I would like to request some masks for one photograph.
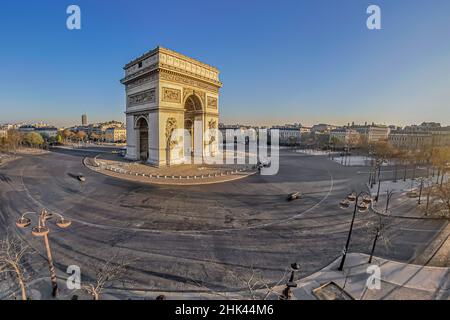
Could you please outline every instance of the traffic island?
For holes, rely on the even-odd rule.
[[[142,163],[116,160],[93,158],[84,158],[84,165],[90,169],[103,174],[117,178],[144,183],[170,185],[196,185],[222,183],[239,179],[255,174],[257,170],[256,166],[252,165],[217,165],[195,164],[186,164],[156,168]]]

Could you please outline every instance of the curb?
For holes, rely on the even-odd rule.
[[[130,177],[147,177],[150,183],[173,185],[188,185],[211,184],[228,182],[255,174],[257,171],[252,171],[253,165],[249,168],[231,170],[218,173],[195,175],[188,175],[184,176],[178,175],[164,175],[140,173],[110,165],[96,162],[98,155],[93,158],[85,157],[83,160],[83,164],[88,168],[94,171],[110,176],[112,176],[101,171],[108,171]],[[235,178],[231,179],[215,181],[211,181],[211,179],[222,177],[228,177],[236,176]],[[198,181],[198,183],[185,183],[178,184],[170,182],[183,181]],[[93,159],[94,165],[88,163],[90,159]],[[135,182],[144,182],[138,180]]]
[[[403,216],[395,215],[383,212],[375,207],[374,202],[372,202],[371,208],[374,213],[380,216],[396,218],[400,219],[419,220],[440,220],[438,221],[446,220],[450,220],[450,218],[429,217],[425,217],[409,216]]]

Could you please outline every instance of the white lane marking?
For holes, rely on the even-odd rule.
[[[159,234],[172,234],[193,235],[222,232],[227,233],[257,229],[259,229],[271,226],[283,224],[296,219],[313,210],[322,204],[330,195],[334,188],[334,179],[329,169],[325,168],[330,177],[330,188],[327,193],[318,203],[306,210],[291,217],[281,220],[263,224],[241,228],[227,229],[199,230],[193,230],[189,231],[181,230],[163,230],[145,229],[126,227],[112,226],[92,223],[70,217],[71,220],[80,224],[87,226],[106,230],[109,229],[130,231],[137,232],[141,232]],[[23,168],[21,174],[21,181],[24,189],[28,197],[41,207],[46,209],[45,205],[31,195],[23,180]],[[58,213],[65,213],[62,211]],[[55,211],[54,209],[49,211]]]

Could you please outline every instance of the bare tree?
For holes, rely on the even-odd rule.
[[[444,180],[444,179],[446,172],[447,167],[450,160],[450,147],[438,147],[440,148],[435,148],[432,150],[431,159],[432,164],[438,169],[436,184],[439,184],[439,177],[440,179],[440,184],[442,187]]]
[[[265,279],[262,273],[257,271],[252,267],[250,267],[248,272],[243,273],[232,270],[228,270],[225,274],[236,282],[239,287],[244,287],[243,292],[249,295],[251,300],[267,300],[272,294],[279,298],[283,295],[282,289],[280,289],[281,284],[285,282],[290,271],[286,269],[280,279],[275,283],[269,284]],[[206,289],[212,294],[217,295],[226,299],[232,299],[229,295],[217,291],[204,285],[204,284],[192,279],[191,282],[198,287]]]
[[[79,133],[78,131],[76,135],[78,139],[78,140],[84,142],[87,136],[87,134],[83,131],[79,131]]]
[[[82,289],[86,291],[95,300],[100,300],[100,297],[106,286],[116,281],[123,281],[123,277],[126,272],[127,268],[130,264],[129,259],[123,258],[118,257],[118,255],[113,255],[113,256],[97,267],[96,277],[92,282],[82,285]]]
[[[401,160],[402,155],[401,151],[393,147],[392,146],[391,159],[394,164],[394,171],[393,182],[397,182],[398,178],[399,160]]]
[[[17,152],[17,148],[19,148],[23,141],[23,135],[17,130],[9,130],[7,134],[6,143],[9,150],[15,153]]]
[[[367,233],[373,237],[373,242],[371,248],[370,256],[368,262],[370,265],[372,262],[373,257],[376,247],[376,246],[379,240],[382,240],[386,248],[387,247],[388,247],[390,242],[386,232],[386,227],[385,218],[380,215],[379,214],[378,219],[374,220],[376,221],[371,221],[367,223],[366,227]]]
[[[279,280],[273,284],[269,284],[264,277],[262,273],[257,271],[252,267],[250,267],[250,272],[243,276],[239,275],[234,272],[230,273],[236,280],[244,286],[250,295],[251,300],[265,300],[269,298],[273,294],[280,298],[283,294],[283,292],[277,292],[276,288],[286,281],[289,272],[290,271],[286,269]]]
[[[433,211],[438,213],[442,218],[450,218],[450,182],[447,182],[435,188],[433,193],[434,197],[432,200],[433,206]]]
[[[11,237],[8,233],[3,240],[0,240],[0,273],[12,276],[20,287],[22,300],[27,300],[26,283],[27,278],[25,276],[24,263],[24,259],[27,254],[31,252],[29,246],[25,244],[23,240],[16,236]]]
[[[90,139],[91,139],[95,141],[99,141],[101,139],[101,135],[93,132],[92,134],[91,132]]]

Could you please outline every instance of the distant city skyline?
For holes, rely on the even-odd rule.
[[[298,124],[304,127],[311,127],[315,125],[322,124],[326,124],[339,127],[343,127],[349,125],[375,125],[392,126],[405,127],[409,126],[420,125],[423,123],[437,123],[444,127],[450,126],[448,123],[443,123],[439,121],[420,121],[416,123],[409,123],[405,124],[380,122],[371,121],[367,120],[359,122],[351,120],[344,123],[336,123],[323,121],[319,121],[312,123],[306,123],[297,121],[283,122],[278,122],[256,123],[239,121],[231,122],[227,122],[221,121],[219,122],[225,125],[240,125],[244,126],[267,127],[277,126],[292,125]],[[56,123],[50,121],[40,120],[36,121],[31,121],[0,122],[0,126],[9,124],[11,125],[18,124],[37,125],[35,124],[55,126],[59,128],[68,128],[76,126],[83,126],[82,121],[76,122],[71,122],[69,121],[67,125],[60,125]],[[86,125],[90,125],[115,121],[125,123],[125,120],[111,119],[100,119],[97,121],[89,121]]]
[[[450,124],[450,79],[450,20],[450,1],[375,1],[382,9],[382,31],[369,31],[366,27],[366,8],[371,3],[361,0],[339,2],[328,0],[283,1],[283,5],[275,6],[269,1],[232,1],[222,2],[200,1],[194,6],[188,3],[174,1],[177,9],[168,20],[167,15],[155,15],[148,19],[148,12],[164,12],[165,4],[138,0],[128,1],[120,0],[106,3],[83,0],[77,1],[82,11],[82,31],[68,31],[65,26],[67,4],[47,0],[34,3],[4,2],[0,14],[0,35],[5,46],[1,50],[0,57],[4,62],[0,84],[0,122],[47,122],[62,127],[79,124],[82,114],[86,113],[92,123],[109,120],[124,121],[125,100],[123,87],[119,81],[123,76],[122,65],[159,44],[218,67],[224,84],[220,98],[220,122],[267,126],[298,122],[308,126],[318,123],[345,125],[349,122],[374,122],[379,124],[404,126],[424,122],[440,122],[444,126]]]

